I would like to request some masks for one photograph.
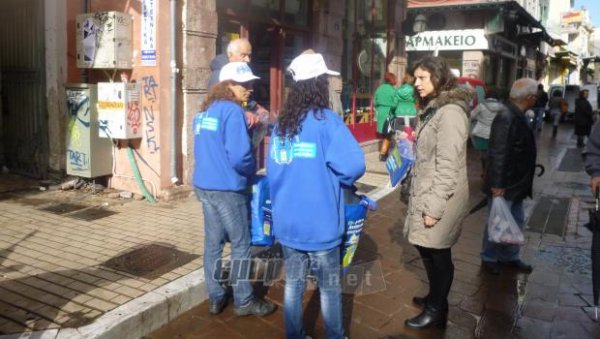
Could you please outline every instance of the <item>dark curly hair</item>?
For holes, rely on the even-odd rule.
[[[279,116],[277,127],[277,135],[282,138],[288,136],[290,139],[297,135],[301,132],[301,125],[309,111],[313,110],[316,119],[324,119],[323,109],[329,108],[329,101],[328,76],[324,74],[315,78],[301,81],[292,81],[283,110]]]
[[[226,80],[218,83],[212,87],[207,97],[201,105],[201,111],[207,110],[214,101],[221,100],[227,100],[235,102],[241,105],[241,102],[236,98],[234,94],[229,87],[229,85],[236,83],[230,80]]]
[[[438,96],[440,92],[450,90],[456,86],[456,78],[453,74],[443,58],[437,57],[427,56],[418,61],[413,64],[411,72],[413,76],[417,68],[420,68],[430,73],[432,83],[434,87],[434,92],[429,96],[425,98],[417,97],[424,108],[428,101]]]

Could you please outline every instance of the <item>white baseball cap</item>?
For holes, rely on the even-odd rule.
[[[219,82],[227,80],[232,80],[236,82],[241,83],[247,82],[253,80],[259,79],[259,77],[253,74],[249,66],[244,62],[231,62],[223,66],[219,74]]]
[[[291,73],[294,80],[298,81],[311,79],[321,75],[326,74],[338,76],[340,73],[335,71],[329,70],[326,65],[322,55],[319,53],[304,53],[293,59],[288,69]]]

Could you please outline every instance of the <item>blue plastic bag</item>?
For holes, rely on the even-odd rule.
[[[343,240],[342,257],[342,269],[344,273],[349,269],[354,257],[367,214],[368,210],[377,210],[377,205],[375,201],[363,195],[359,196],[353,193],[349,197],[346,197],[344,209],[345,215],[345,226],[346,228]]]
[[[270,191],[267,179],[265,176],[257,176],[252,187],[252,196],[250,204],[251,216],[251,223],[250,227],[251,235],[251,246],[272,246],[274,241],[272,229]]]
[[[414,153],[414,143],[406,138],[401,138],[392,148],[386,161],[386,165],[390,178],[390,183],[391,187],[395,187],[405,178],[412,166],[415,160]]]

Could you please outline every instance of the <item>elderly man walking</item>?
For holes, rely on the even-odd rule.
[[[515,81],[511,89],[509,101],[504,109],[497,114],[492,124],[488,152],[488,166],[484,186],[484,190],[491,202],[492,197],[503,196],[510,206],[511,212],[516,221],[522,229],[524,222],[523,200],[527,197],[531,197],[536,160],[536,146],[533,131],[529,128],[525,112],[533,107],[537,100],[538,86],[535,80],[528,78],[522,78]],[[524,273],[531,273],[534,268],[521,260],[519,254],[521,248],[517,245],[510,245],[493,243],[488,240],[487,226],[483,238],[483,244],[481,253],[482,265],[491,274],[499,274],[502,265],[513,267]]]

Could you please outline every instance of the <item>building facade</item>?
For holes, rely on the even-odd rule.
[[[539,20],[541,13],[539,1],[466,1],[462,0],[430,1],[410,0],[408,6],[408,15],[415,18],[423,18],[426,23],[425,31],[407,38],[407,50],[409,63],[425,55],[437,54],[445,58],[453,69],[457,69],[462,76],[482,79],[489,87],[498,89],[505,94],[515,79],[521,77],[540,78],[544,70],[544,58],[540,51],[541,42],[550,39]]]
[[[109,172],[95,180],[107,179],[109,187],[141,193],[140,181],[152,195],[168,198],[179,191],[179,184],[189,185],[194,164],[191,122],[206,94],[211,60],[224,49],[228,42],[237,37],[248,38],[253,46],[251,68],[261,77],[254,90],[255,99],[276,116],[282,107],[288,82],[285,71],[292,58],[309,47],[323,54],[329,67],[341,71],[342,77],[331,81],[343,104],[340,113],[360,142],[377,142],[371,97],[386,70],[402,75],[406,65],[403,33],[400,24],[405,17],[406,0],[353,0],[341,2],[330,0],[142,0],[133,2],[113,0],[25,0],[1,2],[0,65],[2,84],[2,153],[11,171],[38,177],[47,177],[53,173],[86,169],[96,162],[89,160],[107,153],[82,148],[82,136],[95,136],[99,129],[90,118],[97,107],[101,134],[107,134],[107,126],[123,126],[129,133],[100,142],[109,149],[110,156],[99,162],[110,161]],[[116,88],[122,83],[132,90],[116,91],[119,103],[96,88]],[[113,56],[113,66],[94,64],[98,56],[107,53]],[[107,110],[124,114],[122,123],[106,120]],[[103,47],[107,34],[117,34],[110,48]],[[91,105],[94,95],[82,96],[83,92],[98,95],[97,104]],[[116,27],[122,27],[127,36],[118,36]],[[264,158],[264,146],[257,155]]]

